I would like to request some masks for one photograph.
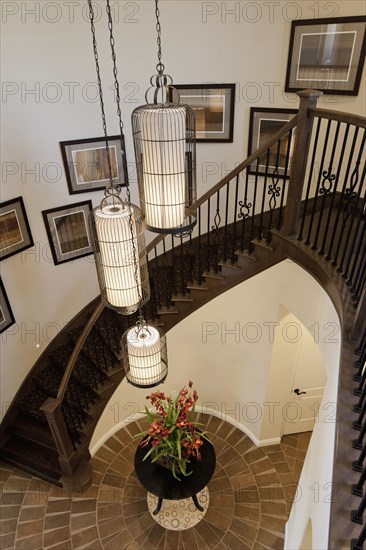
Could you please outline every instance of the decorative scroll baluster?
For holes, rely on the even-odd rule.
[[[252,245],[251,243],[255,237],[255,221],[256,205],[256,201],[258,185],[258,181],[259,165],[260,160],[258,157],[256,164],[256,169],[254,186],[253,201],[252,219],[250,235],[250,242],[249,246],[251,250],[252,249]]]
[[[315,217],[318,197],[321,184],[321,180],[324,169],[325,158],[329,139],[331,120],[329,120],[327,126],[324,145],[322,153],[316,189],[315,195],[313,200],[313,204],[311,214],[307,237],[305,244],[307,245],[311,244],[311,238],[314,221]]]
[[[207,240],[206,261],[206,272],[207,274],[210,270],[210,214],[211,210],[210,206],[211,204],[211,200],[212,199],[208,198],[207,223]]]
[[[266,159],[265,176],[263,185],[261,209],[259,227],[259,232],[258,239],[262,241],[262,230],[264,226],[264,220],[265,202],[266,196],[267,182],[269,166],[270,150],[269,148],[266,153]]]
[[[238,204],[239,182],[239,173],[236,177],[235,190],[234,212],[233,234],[233,240],[231,252],[231,262],[234,263],[236,259],[235,253],[236,249],[237,230],[237,226]]]
[[[244,199],[241,201],[239,201],[239,210],[238,218],[242,220],[241,229],[241,251],[243,251],[245,246],[245,235],[246,221],[250,216],[250,212],[253,204],[248,202],[248,183],[249,181],[248,168],[246,172],[245,186]]]
[[[332,192],[335,193],[335,188],[333,191],[333,185],[336,180],[336,176],[333,172],[334,166],[334,159],[337,147],[340,128],[340,122],[338,122],[337,125],[328,169],[322,173],[323,178],[321,183],[321,187],[319,193],[322,197],[321,206],[317,228],[315,237],[312,249],[316,250],[317,248],[320,231],[322,224],[325,206],[326,204],[327,198]],[[324,254],[323,248],[319,252],[320,256]]]
[[[316,132],[313,146],[312,155],[306,192],[305,202],[303,208],[303,212],[301,225],[298,238],[299,242],[303,240],[303,235],[305,223],[307,216],[307,210],[310,192],[312,184],[312,179],[314,171],[315,162],[317,151],[320,132],[321,122],[321,118],[318,118]]]

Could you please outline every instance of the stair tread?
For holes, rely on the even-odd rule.
[[[49,426],[44,422],[37,421],[37,420],[24,414],[19,414],[15,419],[12,424],[12,431],[19,435],[25,439],[29,439],[30,441],[39,442],[39,443],[55,450],[56,452],[56,447]]]
[[[17,435],[11,435],[6,441],[1,449],[1,454],[5,459],[9,459],[21,467],[23,466],[31,468],[35,472],[39,472],[50,476],[53,478],[58,479],[62,476],[61,468],[59,464],[57,451],[47,450],[43,447],[21,437]]]

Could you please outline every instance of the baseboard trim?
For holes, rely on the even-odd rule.
[[[215,416],[231,424],[237,428],[250,438],[253,443],[258,447],[262,447],[271,445],[280,444],[281,438],[279,437],[260,440],[253,434],[249,428],[232,417],[220,411],[197,405],[196,407],[196,411]],[[90,450],[91,457],[95,454],[104,443],[118,431],[129,424],[144,417],[145,413],[138,412],[128,417],[111,428],[96,442]]]

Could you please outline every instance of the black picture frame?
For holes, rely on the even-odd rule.
[[[88,200],[81,202],[62,206],[43,211],[42,213],[51,250],[54,263],[56,265],[93,254],[91,235],[89,229],[88,218],[92,208],[92,202]]]
[[[180,103],[188,105],[192,107],[196,114],[196,141],[201,143],[206,142],[229,143],[233,142],[236,84],[221,84],[174,84],[173,86],[178,92],[180,96]]]
[[[32,247],[34,244],[27,216],[24,203],[22,196],[0,203],[0,260],[3,260],[28,248]]]
[[[250,112],[249,134],[248,141],[248,157],[254,152],[277,132],[298,113],[298,109],[251,107]],[[260,159],[258,167],[258,175],[265,176],[272,176],[275,172],[275,165],[271,162],[274,156],[279,157],[278,169],[275,174],[281,178],[285,177],[285,164],[288,148],[288,135],[281,139],[281,146],[280,151],[275,147],[271,149],[268,166],[268,171],[266,171],[267,163],[267,154]],[[294,144],[294,133],[290,145],[290,157],[286,177],[289,177],[291,162],[292,152]],[[251,164],[248,171],[253,176],[257,173],[257,164]]]
[[[301,20],[292,20],[285,88],[285,92],[296,92],[303,89],[317,89],[326,94],[341,95],[358,95],[366,50],[366,16],[345,17]]]
[[[0,277],[0,334],[6,330],[15,323],[15,319],[8,299],[2,279]]]
[[[69,191],[70,195],[102,190],[110,183],[105,140],[104,136],[95,138],[89,138],[60,142],[63,163]],[[121,137],[118,135],[108,137],[113,180],[114,185],[126,186],[126,160],[121,145]]]

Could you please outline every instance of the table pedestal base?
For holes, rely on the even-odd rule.
[[[149,510],[154,520],[163,527],[170,530],[183,530],[192,528],[202,520],[208,508],[209,502],[209,493],[206,486],[202,491],[190,498],[179,500],[173,500],[161,499],[149,493],[147,495],[147,502]]]

